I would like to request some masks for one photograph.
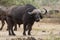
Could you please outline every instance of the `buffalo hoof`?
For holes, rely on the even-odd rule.
[[[2,30],[1,28],[0,30]]]
[[[27,34],[23,33],[24,36],[27,36],[25,35]]]
[[[19,27],[20,29],[20,26]]]
[[[16,34],[11,34],[14,36],[16,36]]]
[[[17,36],[14,34],[10,34],[9,32],[9,36]]]
[[[29,32],[28,35],[31,35]]]
[[[9,33],[9,36],[17,36],[15,35],[10,34],[12,35],[10,35]]]
[[[7,31],[9,30],[7,29],[6,29]]]
[[[9,33],[9,36],[11,36],[13,35]]]

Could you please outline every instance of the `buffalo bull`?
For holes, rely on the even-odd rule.
[[[14,35],[15,37],[15,34],[13,30],[14,23],[15,24],[23,24],[23,30],[24,28],[23,33],[23,35],[26,35],[26,31],[28,31],[28,35],[31,35],[30,31],[32,30],[32,26],[36,20],[36,22],[37,22],[41,21],[39,20],[43,18],[42,14],[44,13],[41,13],[41,11],[33,6],[34,5],[28,4],[23,6],[18,6],[14,8],[10,11],[9,10],[9,14],[7,18],[7,22],[9,31],[9,35]],[[44,14],[48,13],[47,12],[46,8],[45,10],[45,13]]]

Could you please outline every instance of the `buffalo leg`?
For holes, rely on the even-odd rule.
[[[15,34],[13,30],[13,25],[11,24],[9,24],[8,31],[9,31],[9,35],[11,35],[15,36]]]
[[[28,35],[31,35],[31,33],[30,33],[32,29],[33,22],[29,24],[28,23],[27,29],[28,27]]]
[[[13,25],[11,28],[12,35],[16,36],[15,35],[15,34],[13,30]]]
[[[30,33],[32,29],[32,27],[29,27],[28,34],[29,35],[31,35],[31,33]]]
[[[12,35],[11,30],[9,29],[11,29],[9,25],[8,27],[9,31],[8,29],[9,35]]]
[[[14,30],[17,31],[17,24],[15,24]],[[18,24],[18,27],[20,27],[20,24]]]
[[[8,27],[7,25],[8,29],[9,35],[12,35],[11,30],[12,25],[11,24],[10,18],[7,18],[6,22],[7,20],[7,23]]]
[[[14,29],[16,32],[17,30],[17,24],[13,25],[15,26]]]
[[[31,35],[31,33],[30,33],[32,29],[32,25],[28,25],[28,35]]]
[[[7,20],[8,27],[9,35],[14,35],[15,36],[13,29],[14,22],[8,17]]]
[[[4,20],[1,20],[2,25],[0,29],[1,31],[3,28],[5,23]]]
[[[17,27],[16,20],[15,19],[11,19],[14,21],[14,30],[17,31]]]
[[[24,31],[23,29],[23,35],[26,35],[26,23],[23,27]]]
[[[13,25],[9,25],[8,27],[9,31],[8,29],[9,32],[9,35],[11,35],[15,36],[15,34],[13,30]]]
[[[20,24],[17,25],[20,27]]]

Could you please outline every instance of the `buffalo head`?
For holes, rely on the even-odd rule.
[[[37,22],[41,21],[39,20],[43,18],[43,14],[44,16],[47,12],[47,11],[44,7],[45,12],[44,13],[40,11],[42,10],[36,9],[35,9],[31,12],[27,12],[31,15],[34,15],[35,21]]]

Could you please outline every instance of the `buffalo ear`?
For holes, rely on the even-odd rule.
[[[31,11],[30,13],[29,11],[28,14],[32,15]]]

